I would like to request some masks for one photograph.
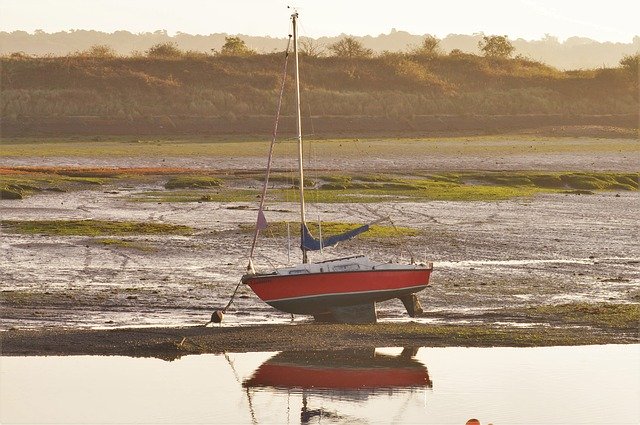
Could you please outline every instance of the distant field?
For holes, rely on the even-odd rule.
[[[462,156],[477,155],[549,154],[556,153],[569,154],[573,153],[596,154],[606,152],[631,154],[640,152],[640,144],[637,138],[610,138],[550,137],[527,135],[498,135],[493,136],[444,137],[440,138],[358,138],[306,140],[305,147],[307,154],[324,158],[341,157],[382,157],[400,155],[458,155]],[[202,156],[223,158],[240,157],[266,157],[269,142],[265,137],[245,138],[187,138],[139,139],[132,137],[99,137],[91,138],[77,137],[73,138],[4,138],[0,144],[0,158],[31,157],[86,157],[90,158],[105,157],[198,157]],[[296,153],[296,143],[287,137],[276,144],[276,155],[293,157]]]

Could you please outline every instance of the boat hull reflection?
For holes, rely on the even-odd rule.
[[[413,357],[418,349],[405,348],[400,355],[394,356],[377,353],[374,348],[348,350],[283,352],[274,356],[262,364],[251,377],[243,382],[243,386],[247,388],[267,387],[288,390],[302,390],[321,393],[328,392],[335,395],[357,392],[372,393],[381,389],[391,389],[430,388],[432,384],[425,366]]]

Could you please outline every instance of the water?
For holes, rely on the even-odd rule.
[[[225,355],[187,356],[173,362],[144,358],[76,356],[72,357],[0,357],[0,419],[2,423],[269,423],[287,424],[308,423],[397,423],[464,424],[469,418],[478,418],[482,424],[616,424],[637,423],[640,416],[640,345],[607,345],[601,346],[525,348],[419,348],[362,349],[340,352],[233,353]]]

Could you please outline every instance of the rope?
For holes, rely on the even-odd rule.
[[[242,280],[240,280],[236,286],[234,291],[229,301],[225,307],[222,310],[223,313],[226,313],[227,310],[231,305],[237,293],[239,288],[242,283]]]
[[[405,235],[400,232],[393,221],[390,217],[387,217],[392,226],[399,236],[400,237],[401,243],[408,252],[410,254],[411,260],[411,264],[415,264],[416,262],[415,257],[413,253],[406,241]]]
[[[283,67],[282,80],[279,98],[278,100],[276,114],[272,136],[272,140],[270,145],[266,172],[264,184],[262,190],[259,209],[259,215],[263,211],[272,163],[274,147],[276,141],[282,103],[284,94],[287,71],[287,67],[289,56],[289,51],[291,43],[291,36],[290,34],[285,53],[285,59]],[[253,258],[257,240],[260,230],[257,222],[253,239],[249,257],[249,268],[252,269],[251,259]]]
[[[416,264],[415,256],[411,249],[410,249],[405,236],[397,227],[393,220],[392,220],[390,216],[385,216],[369,224],[372,225],[377,224],[384,221],[388,221],[392,226],[394,230],[398,235],[400,240],[401,245],[404,247],[409,254],[411,258],[411,264]],[[375,211],[370,207],[365,206],[365,209],[371,213],[377,215],[376,211]]]

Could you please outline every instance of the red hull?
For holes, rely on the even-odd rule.
[[[254,292],[265,302],[280,310],[291,313],[316,315],[329,311],[331,308],[364,304],[383,301],[408,295],[420,291],[428,285],[431,268],[408,268],[406,269],[385,269],[358,271],[340,272],[311,273],[291,275],[279,275],[275,274],[261,275],[247,275],[243,277],[243,282],[249,285]]]
[[[387,388],[432,387],[427,368],[413,357],[405,357],[405,350],[401,356],[391,356],[375,353],[374,349],[362,349],[339,351],[317,351],[283,352],[279,353],[262,364],[249,379],[243,382],[243,387],[266,387],[287,389],[347,391],[373,390]]]
[[[425,368],[359,368],[317,368],[283,364],[267,364],[261,366],[249,382],[245,383],[245,387],[262,386],[281,388],[349,390],[388,388],[404,388],[426,386],[430,384],[428,373]]]

